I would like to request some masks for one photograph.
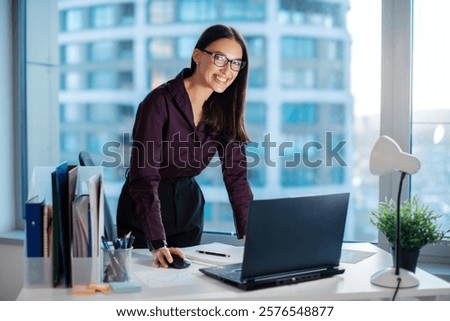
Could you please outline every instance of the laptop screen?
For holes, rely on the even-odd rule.
[[[349,193],[259,200],[255,200],[250,204],[249,217],[242,269],[242,279],[251,278],[271,274],[320,268],[335,267],[339,265],[349,199]]]

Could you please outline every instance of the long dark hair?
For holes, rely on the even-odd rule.
[[[202,120],[210,134],[227,139],[236,140],[243,142],[248,142],[249,138],[245,129],[244,114],[248,74],[248,54],[246,44],[242,36],[233,28],[229,26],[219,25],[213,25],[206,29],[199,38],[195,48],[202,50],[215,41],[224,38],[236,40],[240,44],[243,53],[242,60],[247,62],[246,66],[240,70],[236,78],[230,86],[222,93],[213,92],[203,106]],[[192,57],[191,62],[191,69],[194,73],[196,69],[196,64]]]

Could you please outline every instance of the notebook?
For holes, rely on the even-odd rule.
[[[253,200],[250,204],[246,239],[242,263],[209,267],[198,269],[204,274],[245,290],[249,290],[321,279],[344,273],[345,270],[339,266],[349,199],[349,193],[332,194],[260,200]]]

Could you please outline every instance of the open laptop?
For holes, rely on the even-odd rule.
[[[250,205],[247,232],[243,259],[242,263],[203,268],[199,269],[204,274],[245,290],[249,290],[273,286],[296,283],[324,278],[343,273],[344,269],[339,268],[340,259],[349,199],[349,193],[334,194],[261,200],[253,200]]]

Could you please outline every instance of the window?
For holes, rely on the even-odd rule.
[[[89,61],[94,62],[111,61],[115,59],[115,43],[111,41],[99,41],[101,42],[89,43],[88,46],[88,53]]]
[[[115,13],[114,6],[110,5],[104,5],[102,6],[92,7],[91,10],[90,27],[92,28],[111,27],[115,25]]]
[[[179,4],[177,9],[180,22],[211,22],[217,19],[217,4],[218,0],[179,0]]]
[[[149,51],[148,49],[149,55],[149,59],[170,59],[174,57],[174,50],[175,52],[174,43],[174,39],[172,38],[154,38],[150,40],[149,41]]]
[[[331,28],[332,27],[338,27],[343,25],[343,19],[340,13],[340,4],[332,2],[328,3],[325,1],[307,1],[285,0],[280,0],[280,10],[278,16],[279,23],[292,24],[303,24],[321,27]]]
[[[317,122],[317,108],[318,110],[317,104],[309,103],[298,104],[296,103],[286,103],[281,107],[283,108],[282,113],[282,117],[283,127],[285,126],[292,125],[313,124]]]
[[[90,7],[90,28],[105,28],[117,26],[123,26],[132,25],[134,22],[134,3],[123,3],[115,5],[113,4],[94,6]]]
[[[450,45],[440,37],[443,31],[450,30],[450,23],[445,14],[450,8],[448,1],[435,0],[427,3],[420,1],[414,1],[413,27],[413,49],[412,128],[412,153],[418,156],[421,161],[421,170],[411,178],[411,195],[418,195],[421,202],[427,205],[437,213],[442,215],[440,222],[443,230],[450,230],[450,199],[449,195],[450,175],[450,167],[448,163],[448,155],[450,155],[450,93],[448,89],[448,76],[450,72],[450,64],[448,60],[450,53]]]
[[[175,4],[177,0],[150,0],[148,3],[148,23],[155,25],[169,23],[175,21],[175,14],[176,10],[175,8]]]
[[[223,18],[227,20],[244,21],[263,21],[265,18],[265,10],[266,0],[250,0],[246,1],[238,0],[222,0],[222,12]]]
[[[245,40],[247,44],[249,55],[251,58],[251,65],[249,79],[249,86],[256,88],[261,88],[265,87],[267,83],[266,74],[266,41],[265,37],[257,36],[246,36]]]
[[[66,10],[61,13],[61,30],[66,32],[83,30],[84,26],[83,11],[82,9],[69,9],[71,10]]]
[[[75,43],[75,44],[62,45],[60,49],[60,60],[62,64],[68,64],[68,65],[81,63],[85,61],[84,60],[83,46]]]
[[[378,199],[378,178],[368,175],[368,158],[371,146],[379,134],[379,109],[381,4],[370,0],[346,1],[279,1],[279,6],[268,5],[268,0],[240,1],[196,1],[176,0],[119,1],[107,3],[101,1],[61,6],[60,50],[62,59],[59,70],[60,135],[55,162],[62,160],[76,161],[78,150],[90,148],[97,164],[106,158],[101,149],[108,140],[122,141],[123,164],[117,171],[107,168],[105,191],[113,204],[120,192],[129,155],[127,149],[137,107],[147,92],[174,76],[183,68],[189,66],[191,53],[199,32],[208,24],[223,21],[237,22],[248,44],[251,61],[246,115],[247,125],[252,140],[247,149],[250,164],[249,178],[256,198],[349,191],[352,195],[346,236],[348,240],[377,240],[377,230],[370,225],[368,218]],[[199,177],[207,201],[205,230],[230,231],[234,230],[229,204],[222,180],[220,166],[213,166]],[[133,21],[141,32],[135,33],[136,28],[117,28],[123,16],[126,21]],[[276,144],[276,148],[266,149],[265,139]],[[327,150],[335,153],[327,166]],[[136,19],[137,13],[146,12],[146,19]],[[253,10],[243,12],[243,2]],[[272,32],[276,24],[277,34]]]
[[[312,38],[298,37],[292,37],[283,37],[281,45],[281,50],[282,58],[287,60],[292,59],[292,60],[301,59],[307,59],[307,58],[311,59],[316,58],[317,54],[317,39]]]

